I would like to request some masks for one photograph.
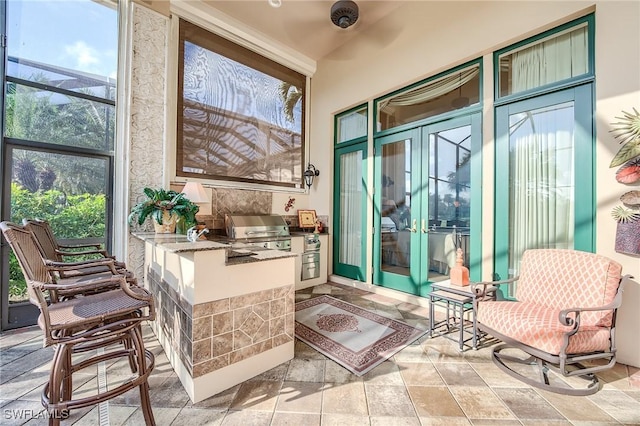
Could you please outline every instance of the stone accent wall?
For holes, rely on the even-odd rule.
[[[129,201],[131,206],[142,200],[144,187],[162,187],[164,172],[165,118],[166,114],[165,92],[166,82],[165,72],[166,64],[167,39],[169,32],[169,19],[144,7],[133,5],[133,21],[131,99],[129,170]],[[127,263],[138,278],[142,279],[144,260],[144,242],[129,236],[129,254]],[[153,230],[149,220],[145,230]]]
[[[293,284],[277,288],[200,304],[192,305],[183,298],[155,272],[150,270],[148,274],[148,281],[151,291],[155,296],[157,315],[155,323],[156,333],[161,332],[167,337],[174,351],[178,353],[182,362],[194,378],[198,377],[264,352],[293,340],[294,332],[294,312],[295,290]]]

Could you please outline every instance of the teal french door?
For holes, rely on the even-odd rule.
[[[496,111],[496,181],[495,272],[503,279],[518,274],[520,259],[524,250],[532,248],[563,248],[593,251],[595,231],[595,206],[593,181],[594,153],[593,96],[591,83],[498,107]]]
[[[367,195],[366,189],[367,163],[366,146],[366,142],[337,149],[335,157],[334,204],[335,219],[334,223],[333,240],[333,269],[336,274],[361,281],[366,281],[367,249],[366,215]]]
[[[429,293],[432,282],[448,279],[450,267],[455,265],[457,248],[462,248],[464,261],[474,277],[480,275],[480,241],[473,234],[479,232],[480,210],[480,151],[481,147],[480,113],[439,122],[376,138],[374,166],[375,177],[374,212],[374,284],[423,297]]]

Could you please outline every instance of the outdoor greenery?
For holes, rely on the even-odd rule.
[[[36,218],[49,221],[56,237],[61,239],[70,238],[76,239],[83,238],[104,238],[105,232],[105,207],[106,199],[104,194],[91,194],[67,195],[61,191],[54,189],[32,192],[16,182],[11,183],[11,221],[21,223],[23,218]],[[10,301],[20,301],[26,298],[26,284],[18,263],[11,252],[9,263],[9,273],[10,277],[9,290]]]

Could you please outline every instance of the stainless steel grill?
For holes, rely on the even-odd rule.
[[[276,215],[225,215],[225,225],[227,236],[229,242],[240,242],[260,247],[290,251],[291,247],[291,239],[288,225],[282,216]]]

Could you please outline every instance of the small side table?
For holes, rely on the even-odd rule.
[[[431,293],[429,294],[430,302],[429,307],[430,311],[429,316],[429,336],[433,338],[435,329],[445,327],[446,331],[439,332],[436,336],[443,336],[455,340],[447,335],[457,328],[459,334],[457,340],[459,344],[460,351],[463,351],[465,346],[469,346],[468,342],[471,342],[470,348],[477,349],[480,337],[477,327],[476,313],[474,309],[474,302],[477,294],[473,292],[471,286],[459,286],[446,283],[433,283]],[[446,316],[444,320],[436,322],[434,317],[436,305],[444,307],[446,311]],[[496,286],[487,291],[488,297],[495,297]],[[471,320],[466,320],[464,315],[468,313],[471,315]],[[465,332],[470,336],[465,338]]]

